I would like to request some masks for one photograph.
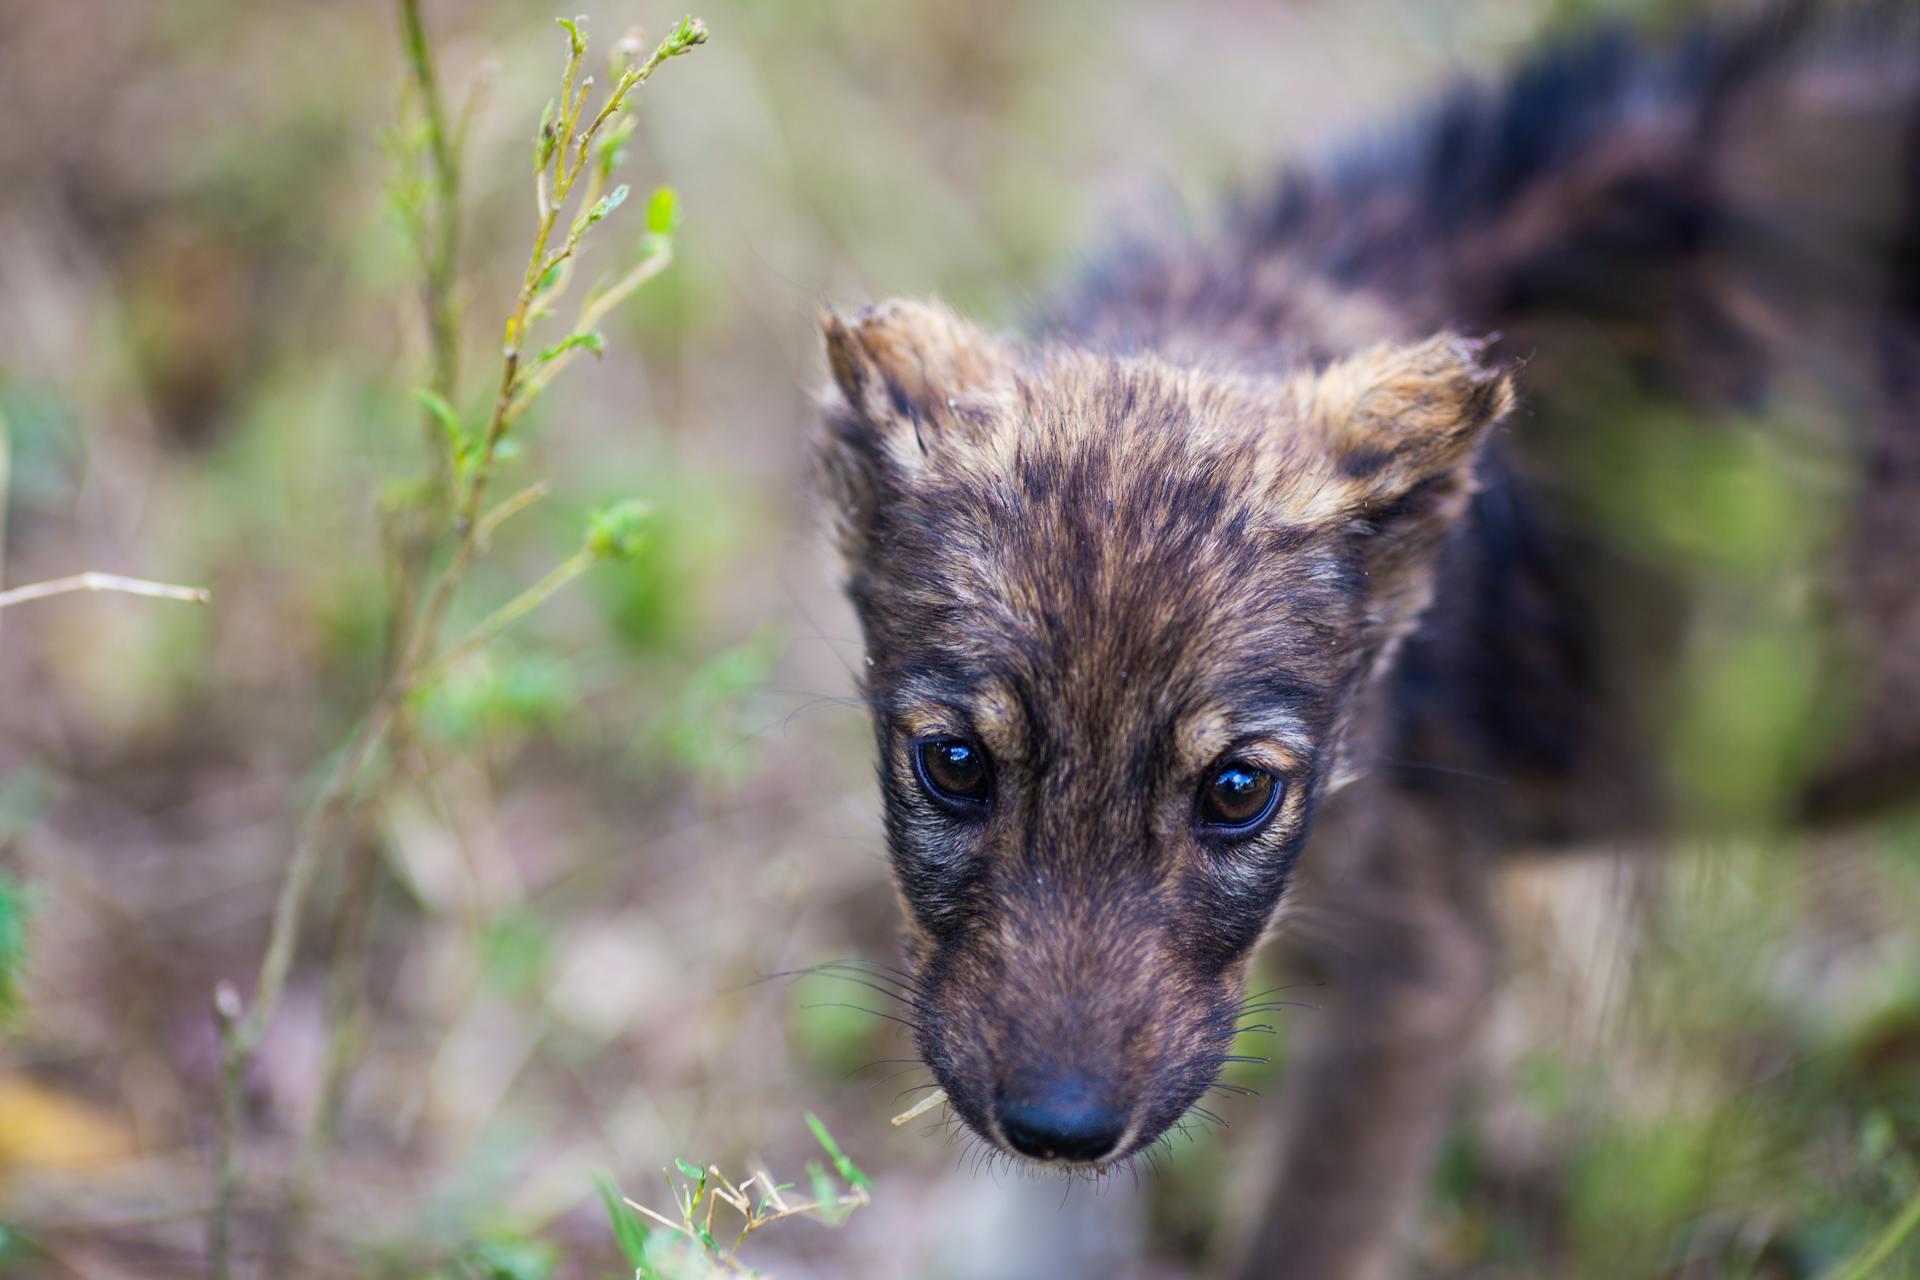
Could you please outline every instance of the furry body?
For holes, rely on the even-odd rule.
[[[1007,1150],[1102,1165],[1142,1150],[1211,1086],[1240,1016],[1245,962],[1287,895],[1329,903],[1334,936],[1304,950],[1327,978],[1327,1004],[1296,1076],[1288,1144],[1248,1273],[1349,1277],[1390,1275],[1494,964],[1486,873],[1503,851],[1658,829],[1688,815],[1662,766],[1664,721],[1699,580],[1621,533],[1607,495],[1609,411],[1668,416],[1707,448],[1758,440],[1839,513],[1781,571],[1803,577],[1859,715],[1811,744],[1765,805],[1774,814],[1848,810],[1910,791],[1920,775],[1920,42],[1891,12],[1876,40],[1840,39],[1788,16],[1699,34],[1661,56],[1612,35],[1543,55],[1494,90],[1461,90],[1392,142],[1284,178],[1208,240],[1150,239],[1120,247],[1022,343],[990,336],[933,307],[897,303],[825,325],[833,382],[825,458],[866,643],[892,858],[908,914],[911,988],[920,1049],[967,1125]],[[1204,791],[1230,765],[1273,778],[1277,800],[1257,827],[1205,821]],[[979,798],[945,796],[927,778],[924,751],[955,741],[991,764]]]

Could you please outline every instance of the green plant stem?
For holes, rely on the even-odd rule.
[[[6,564],[7,548],[5,533],[8,526],[8,509],[10,490],[10,435],[5,414],[0,411],[0,583],[6,582]]]
[[[1871,1280],[1880,1274],[1879,1268],[1920,1228],[1920,1189],[1913,1196],[1889,1225],[1861,1251],[1828,1276],[1825,1280]]]
[[[482,552],[486,550],[493,533],[510,518],[547,497],[551,487],[543,480],[525,487],[504,500],[480,518],[476,536]]]
[[[358,1061],[365,1039],[365,1014],[362,997],[369,956],[368,947],[379,859],[376,838],[366,831],[350,842],[346,885],[335,917],[327,995],[329,1030],[326,1065],[322,1086],[294,1180],[296,1209],[304,1209],[305,1193],[322,1149],[332,1143],[354,1065]],[[361,808],[362,826],[369,814]]]
[[[448,127],[443,100],[418,0],[400,0],[403,31],[410,71],[420,92],[435,183],[435,216],[432,223],[423,282],[432,356],[431,388],[442,396],[450,399],[458,379],[459,334],[454,289],[459,254],[461,162],[458,140]],[[431,486],[436,492],[444,482],[446,467],[437,424],[428,413],[422,421],[429,458],[433,460]]]
[[[335,826],[350,807],[359,774],[386,739],[406,688],[398,680],[387,686],[337,759],[319,797],[301,825],[276,905],[267,948],[257,977],[251,1007],[244,1007],[236,990],[224,984],[216,994],[216,1012],[222,1040],[223,1064],[220,1112],[215,1141],[215,1203],[209,1221],[209,1273],[217,1280],[230,1278],[231,1221],[239,1182],[234,1152],[245,1077],[282,996],[298,938],[299,920],[320,857],[330,842]]]
[[[423,687],[434,682],[461,660],[484,648],[515,622],[533,612],[560,590],[587,571],[599,558],[592,550],[583,547],[551,570],[537,582],[501,606],[480,623],[464,638],[446,650],[418,673],[416,683]]]
[[[444,402],[454,398],[458,375],[459,335],[455,288],[459,264],[461,157],[472,100],[456,134],[450,129],[419,0],[400,0],[400,16],[408,67],[420,97],[433,185],[432,215],[420,224],[423,308],[427,318],[430,355],[429,387]],[[387,675],[389,682],[404,681],[409,654],[420,635],[420,589],[435,540],[432,528],[445,503],[452,462],[435,414],[423,410],[422,423],[427,472],[420,496],[395,513],[388,541],[391,562]],[[343,1092],[356,1054],[354,1024],[359,1001],[332,983],[328,1058],[320,1108],[297,1161],[291,1198],[296,1210],[317,1162],[316,1148],[326,1142],[333,1126],[325,1114]],[[345,921],[365,918],[374,878],[369,865],[367,874],[353,874],[335,924],[348,947],[364,947],[366,931],[345,929]],[[396,699],[387,732],[404,743],[407,734],[405,699]],[[364,969],[363,957],[350,954],[337,957],[340,971],[349,975]]]
[[[456,297],[461,241],[460,194],[464,145],[479,91],[470,91],[457,124],[451,127],[419,0],[400,0],[398,8],[407,68],[419,99],[431,185],[430,210],[415,226],[429,351],[428,386],[443,403],[456,394],[460,349],[459,317]],[[362,992],[377,864],[371,845],[361,844],[351,857],[346,888],[334,910],[334,957],[328,992],[328,1041],[323,1080],[315,1112],[300,1141],[281,1225],[286,1237],[297,1235],[323,1148],[331,1142],[340,1100],[344,1097],[361,1048]],[[383,540],[389,564],[386,678],[396,676],[416,620],[414,614],[436,540],[436,526],[446,503],[452,461],[436,414],[424,409],[421,417],[426,474],[416,494],[383,516]],[[411,731],[403,702],[389,732],[396,751],[403,751]]]
[[[574,327],[576,333],[591,330],[602,317],[672,263],[671,246],[663,243],[643,257],[633,268],[603,292],[591,296],[585,304]],[[564,352],[530,374],[523,385],[519,399],[509,410],[507,419],[510,426],[546,386],[579,355],[579,347]]]

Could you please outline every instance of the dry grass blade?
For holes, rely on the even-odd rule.
[[[947,1095],[945,1089],[937,1089],[909,1109],[891,1119],[890,1124],[896,1128],[904,1125],[947,1101]]]
[[[210,602],[212,593],[206,588],[182,586],[97,571],[88,571],[75,575],[22,586],[0,592],[0,608],[61,595],[84,592],[108,592],[202,604]]]

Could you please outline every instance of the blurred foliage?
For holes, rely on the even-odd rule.
[[[4,1025],[17,1009],[20,998],[20,986],[26,958],[27,897],[24,886],[4,871],[0,871],[0,1027]]]

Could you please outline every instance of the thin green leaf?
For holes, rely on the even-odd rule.
[[[756,1217],[764,1215],[769,1207],[775,1203],[775,1198],[778,1194],[792,1189],[796,1184],[790,1182],[777,1185],[766,1193],[762,1198],[755,1214]]]
[[[849,1185],[871,1190],[873,1185],[870,1178],[846,1156],[823,1123],[815,1114],[808,1112],[804,1118],[817,1140],[832,1159],[837,1172]]]
[[[595,1182],[611,1223],[617,1243],[625,1260],[637,1269],[644,1265],[649,1230],[643,1218],[626,1204],[616,1182],[609,1174],[602,1173],[595,1175]]]
[[[596,356],[603,354],[605,347],[605,337],[599,330],[588,330],[570,334],[560,342],[544,348],[535,360],[535,368],[544,365],[564,354],[575,349],[584,348]]]
[[[414,401],[433,416],[450,438],[459,441],[465,439],[465,431],[457,411],[441,394],[431,388],[421,387],[414,390]]]
[[[597,156],[602,178],[608,178],[624,159],[626,154],[625,147],[637,127],[638,121],[635,117],[626,116],[605,130],[597,145]]]
[[[543,170],[551,158],[558,141],[555,125],[556,105],[550,98],[543,109],[540,126],[534,140],[536,156],[536,172]]]
[[[441,428],[447,440],[456,471],[463,470],[473,451],[473,442],[456,410],[441,394],[430,388],[421,387],[414,390],[414,398],[417,404],[430,414]]]
[[[24,887],[4,872],[0,872],[0,1018],[5,1018],[17,1009],[19,1002],[20,978],[25,963],[27,902]]]
[[[624,183],[615,188],[594,205],[587,215],[587,226],[593,225],[605,217],[625,201],[629,193],[629,187]]]

